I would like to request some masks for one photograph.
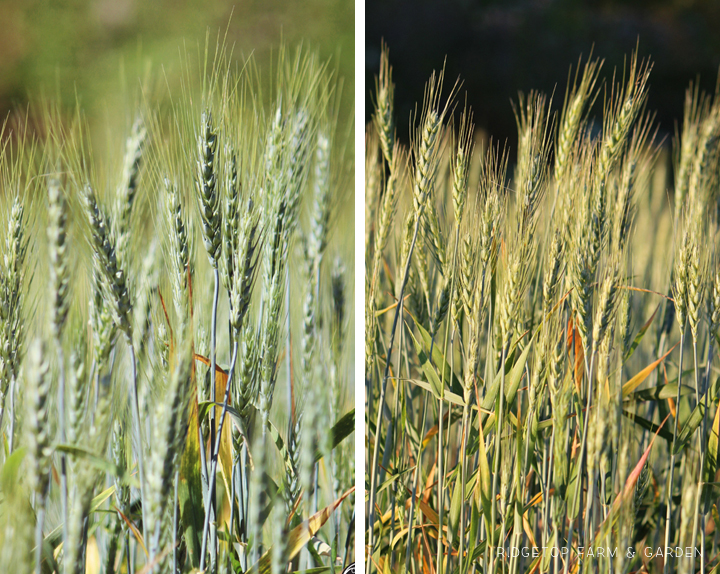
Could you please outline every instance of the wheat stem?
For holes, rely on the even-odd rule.
[[[131,363],[131,376],[132,376],[130,388],[131,394],[131,402],[135,440],[137,444],[138,476],[140,485],[141,499],[143,508],[146,508],[146,502],[147,504],[144,465],[144,459],[142,442],[141,423],[137,383],[137,366],[135,350],[130,335],[126,339],[130,353]],[[143,536],[145,536],[145,525],[143,521]]]
[[[179,525],[179,513],[178,494],[179,478],[180,474],[178,469],[175,471],[174,482],[173,526],[172,549],[172,574],[177,574],[178,570],[178,548],[179,542],[177,537]]]
[[[398,303],[395,310],[387,353],[387,359],[382,381],[381,391],[378,403],[376,422],[376,431],[374,439],[373,454],[371,468],[371,485],[369,498],[368,539],[370,556],[367,561],[366,566],[367,574],[371,572],[373,540],[373,533],[375,514],[375,499],[377,486],[376,482],[377,478],[379,451],[380,430],[382,422],[382,408],[384,404],[393,346],[396,331],[403,305],[404,291],[409,277],[412,255],[417,239],[420,223],[419,215],[415,221],[412,239],[406,260],[398,297]]]
[[[495,442],[495,450],[493,464],[493,477],[491,495],[492,510],[491,511],[491,519],[488,531],[489,548],[496,548],[495,544],[494,535],[495,525],[497,517],[497,491],[500,468],[501,439],[505,398],[505,365],[507,358],[507,343],[503,343],[501,358],[500,369],[501,381],[496,405]],[[497,552],[490,555],[490,567],[492,571],[495,567],[495,559]],[[501,537],[498,543],[501,543],[502,539]]]
[[[575,490],[573,494],[573,504],[569,511],[573,514],[570,522],[567,546],[567,554],[568,558],[565,564],[565,574],[568,574],[570,562],[570,552],[572,548],[572,543],[575,523],[578,519],[580,499],[580,494],[582,490],[582,482],[583,478],[582,474],[584,461],[587,445],[591,404],[593,393],[594,361],[595,350],[593,350],[588,369],[588,393],[586,401],[586,411],[583,420],[583,438],[581,445],[578,461],[578,468],[576,474],[576,479]],[[591,509],[591,503],[586,511],[586,519]],[[588,537],[588,533],[586,529],[583,536]]]
[[[698,439],[700,451],[700,460],[696,493],[694,507],[694,511],[692,516],[693,526],[691,539],[693,542],[697,540],[699,518],[705,514],[700,512],[700,505],[704,483],[703,476],[706,459],[706,450],[705,445],[707,414],[707,406],[708,394],[705,390],[700,388],[700,379],[697,348],[697,342],[693,339],[694,367],[694,372],[697,396],[700,397],[700,392],[705,392],[703,399],[703,424],[701,425]],[[712,334],[709,338],[708,359],[708,368],[711,362],[712,344]],[[704,558],[704,545],[701,554],[701,572],[704,574],[705,567]]]
[[[681,334],[678,369],[677,386],[678,389],[675,404],[676,412],[673,431],[673,437],[669,465],[668,470],[669,474],[666,504],[667,508],[666,512],[665,547],[670,547],[670,539],[672,516],[672,494],[674,478],[675,458],[675,449],[679,427],[679,415],[681,395],[681,383],[683,360],[683,351],[685,340],[685,330],[681,328]],[[670,560],[664,560],[663,574],[667,574],[669,569]]]
[[[436,556],[436,573],[442,574],[443,570],[442,553],[443,545],[441,541],[442,533],[443,511],[443,493],[444,489],[443,458],[443,442],[442,438],[443,434],[443,410],[444,402],[442,398],[438,398],[439,405],[438,432],[438,444],[437,448],[438,456],[437,460],[438,474],[438,540]]]
[[[219,295],[220,279],[218,266],[214,266],[214,287],[211,326],[211,377],[210,400],[214,405],[216,401],[216,347],[217,315]],[[208,475],[209,485],[210,507],[206,509],[206,524],[209,523],[210,518],[209,514],[212,514],[213,522],[211,526],[210,539],[210,549],[211,563],[215,566],[217,557],[217,548],[216,529],[214,521],[216,518],[216,499],[215,494],[216,472],[216,464],[213,464],[214,470]],[[220,438],[215,436],[216,421],[215,416],[215,408],[210,408],[210,452],[214,453],[216,449],[216,442]],[[204,557],[204,553],[201,553],[201,561]]]
[[[422,451],[422,443],[420,443],[415,457],[416,463],[415,476],[413,481],[413,485],[411,497],[411,502],[408,521],[408,535],[406,549],[405,571],[410,573],[410,558],[412,553],[410,551],[412,540],[412,533],[414,521],[414,515],[420,476]],[[423,405],[422,424],[420,428],[425,428],[427,412],[428,395],[424,394]]]
[[[211,443],[213,445],[211,459],[211,478],[216,476],[218,468],[220,441],[225,418],[227,413],[230,390],[236,363],[238,347],[237,340],[233,345],[232,359],[228,376],[217,433]],[[210,482],[206,500],[204,504],[205,512],[202,540],[202,547],[200,557],[200,570],[204,570],[207,549],[208,535],[210,529],[211,515],[211,506],[213,502],[215,494],[215,485],[216,481],[214,479]],[[211,399],[211,410],[214,411],[216,407],[215,399]],[[216,564],[216,556],[211,556],[212,563]]]
[[[10,383],[10,424],[8,440],[8,453],[11,454],[14,452],[14,443],[15,429],[16,415],[15,411],[16,391],[17,382],[15,377],[13,376]]]
[[[61,341],[56,338],[56,345],[59,367],[58,409],[59,435],[60,444],[66,443],[65,420],[65,382],[64,359]],[[68,507],[68,488],[67,463],[65,453],[61,451],[60,458],[61,474],[60,472],[61,508],[63,519],[63,540],[67,541]]]

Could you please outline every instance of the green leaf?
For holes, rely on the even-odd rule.
[[[519,387],[525,371],[525,367],[534,338],[528,342],[528,343],[518,359],[514,364],[509,374],[509,378],[506,378],[505,385],[505,390],[506,408],[509,410],[514,403],[517,395],[517,391]]]
[[[448,402],[460,406],[464,406],[464,402],[462,397],[448,390],[446,390],[442,398]],[[436,398],[440,398],[435,392],[429,383],[416,379],[397,379],[401,381],[409,382],[422,388],[432,393]]]
[[[670,398],[675,399],[677,396],[677,383],[671,383],[667,384],[662,384],[654,387],[633,392],[624,399],[628,402],[639,401],[666,400]],[[689,394],[694,393],[694,389],[686,385],[681,385],[680,391],[682,396]]]
[[[528,342],[517,361],[511,362],[514,356],[514,352],[506,359],[505,370],[505,411],[507,414],[515,401],[517,392],[525,370],[525,366],[534,338]],[[494,411],[496,401],[502,381],[502,367],[501,370],[497,373],[484,398],[481,406],[482,410],[480,419],[483,425],[486,426],[486,420],[490,411]],[[507,369],[508,365],[512,365],[509,371]]]
[[[429,383],[429,388],[435,397],[442,400],[444,393],[444,387],[434,367],[420,344],[412,333],[412,329],[408,329],[413,340],[414,346],[420,362],[421,367]]]
[[[623,409],[622,414],[639,426],[653,433],[658,432],[658,436],[672,443],[673,439],[673,434],[663,426],[662,429],[654,423],[642,417]]]
[[[121,468],[113,462],[95,454],[88,450],[74,445],[66,444],[57,444],[54,449],[85,460],[98,470],[111,476],[115,477],[128,484],[133,483],[132,486],[139,487],[138,481],[132,480],[130,476],[125,474]]]
[[[471,561],[475,561],[482,557],[485,550],[487,544],[487,540],[483,540],[475,547],[470,555],[471,557]],[[494,531],[493,539],[497,539],[500,537],[501,531],[500,527],[497,527]],[[459,570],[457,569],[460,567],[456,567],[453,574],[458,574]],[[492,547],[492,541],[491,544]]]
[[[702,422],[704,418],[706,408],[703,400],[701,400],[692,411],[687,421],[682,425],[682,429],[675,445],[674,452],[676,455],[684,449],[690,441],[695,432]],[[708,406],[710,409],[714,408],[715,402],[713,398]]]
[[[355,429],[355,409],[353,408],[336,422],[330,431],[332,437],[331,450],[337,447],[342,441],[353,433]],[[320,460],[323,456],[316,453],[316,462]]]
[[[479,423],[478,452],[478,479],[476,482],[476,498],[483,510],[486,526],[486,531],[491,532],[490,528],[492,515],[492,508],[493,504],[491,492],[491,481],[485,441],[482,427]]]
[[[455,482],[451,500],[449,519],[448,539],[450,544],[452,545],[457,536],[460,526],[459,524],[461,511],[461,507],[463,503],[462,496],[462,481],[460,475]]]
[[[90,513],[92,513],[99,510],[103,503],[111,497],[115,492],[116,488],[114,485],[109,487],[99,494],[92,499],[90,509]]]
[[[200,538],[204,524],[204,514],[202,484],[200,473],[200,450],[198,428],[198,410],[196,402],[190,413],[188,428],[188,435],[185,448],[182,455],[180,465],[180,479],[178,485],[178,500],[182,525],[183,535],[190,565],[195,568],[199,568]]]
[[[570,520],[574,520],[578,516],[580,505],[580,497],[577,497],[577,503],[575,494],[578,483],[582,489],[582,476],[578,481],[579,467],[579,460],[569,461],[569,479],[566,486],[565,495],[567,506],[567,516]]]
[[[13,492],[21,482],[19,475],[20,468],[26,453],[25,447],[21,447],[14,451],[5,461],[2,468],[2,492],[6,495]]]
[[[424,348],[427,352],[432,347],[432,361],[437,369],[440,370],[439,376],[442,378],[443,374],[445,383],[450,386],[455,394],[462,394],[463,390],[463,386],[453,372],[445,358],[442,350],[435,340],[433,345],[433,339],[429,332],[424,329],[422,325],[416,322],[416,325],[423,341]]]
[[[471,517],[470,524],[469,539],[471,544],[476,540],[480,529],[480,523],[481,515],[477,504],[475,500],[471,498]]]
[[[292,461],[282,438],[279,432],[272,422],[268,421],[267,428],[284,462],[286,473],[292,476],[296,476],[296,470],[293,465]]]
[[[691,439],[696,430],[702,422],[705,416],[706,409],[705,404],[707,401],[709,409],[714,409],[714,406],[720,381],[720,377],[718,377],[713,385],[708,389],[703,397],[695,407],[688,418],[688,420],[683,423],[681,431],[674,449],[674,453],[677,454],[684,449],[687,444]],[[676,405],[676,408],[679,412],[679,405]]]
[[[307,545],[307,549],[312,557],[314,562],[317,563],[322,563],[322,559],[319,553],[315,547],[311,539],[311,543]]]
[[[388,477],[377,490],[378,495],[394,483],[400,478],[415,469],[414,465],[407,468],[399,471],[393,472],[388,471],[386,475]]]
[[[663,303],[659,303],[655,310],[649,319],[640,329],[627,352],[626,353],[623,358],[623,363],[627,362],[630,357],[632,356],[649,328],[662,304]]]
[[[241,416],[239,412],[231,406],[227,405],[226,415],[230,417],[241,437],[241,443],[247,439]],[[223,403],[208,401],[203,401],[198,404],[199,421],[203,421],[207,415],[212,405],[222,408],[223,407]],[[221,413],[218,413],[217,417],[219,418]]]
[[[541,559],[540,572],[548,572],[550,569],[550,564],[552,556],[552,551],[546,551],[541,554]],[[555,543],[557,536],[557,530],[553,530],[553,533],[547,544],[548,550],[556,547]]]
[[[262,527],[271,513],[280,490],[278,486],[267,472],[263,472],[262,481],[264,493],[262,499],[267,500],[267,505],[261,511],[259,517],[259,525]]]

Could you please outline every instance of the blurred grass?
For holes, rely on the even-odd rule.
[[[0,0],[0,20],[3,24],[0,36],[0,117],[5,117],[13,108],[24,108],[28,101],[43,93],[57,95],[63,108],[73,107],[78,95],[92,127],[122,108],[127,93],[123,83],[132,91],[148,69],[157,73],[162,67],[171,79],[179,77],[180,65],[179,53],[184,43],[190,53],[197,53],[196,46],[203,45],[207,29],[214,40],[218,31],[228,30],[228,44],[235,47],[235,55],[253,53],[258,63],[265,69],[273,48],[283,41],[292,46],[301,41],[320,52],[321,58],[331,58],[345,84],[340,117],[348,117],[352,106],[354,87],[354,3],[350,0],[311,0],[299,3],[276,0],[235,3],[229,0]]]

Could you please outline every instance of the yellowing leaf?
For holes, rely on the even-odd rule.
[[[705,483],[714,481],[715,475],[717,470],[718,454],[718,438],[720,435],[720,405],[719,403],[714,419],[708,441],[705,457],[703,472],[703,479]],[[707,500],[708,498],[707,491],[702,496]]]
[[[342,495],[335,501],[322,510],[319,511],[307,520],[293,529],[288,535],[287,548],[287,558],[290,562],[312,538],[327,521],[335,510],[348,496],[354,492],[355,488],[354,486]],[[257,564],[253,565],[248,571],[248,574],[269,574],[271,570],[271,559],[272,547],[267,549]]]
[[[623,385],[622,392],[623,398],[627,397],[630,393],[632,393],[652,372],[675,348],[680,343],[677,343],[661,357],[643,369]]]
[[[149,555],[142,535],[132,521],[122,513],[119,509],[115,508],[115,509],[123,520],[128,526],[132,532],[134,536],[140,545],[146,556],[149,557]]]
[[[221,438],[220,439],[220,447],[218,459],[219,467],[227,495],[227,500],[231,499],[231,487],[230,483],[232,470],[232,444],[231,425],[224,424]],[[216,375],[215,379],[216,397],[216,404],[222,405],[228,382],[229,374],[223,369],[216,364]],[[202,355],[195,353],[195,359],[209,367],[212,365],[210,359]],[[219,425],[219,420],[222,413],[222,406],[216,406],[215,409],[216,424]],[[231,396],[228,402],[231,405]],[[208,444],[210,437],[207,437]]]

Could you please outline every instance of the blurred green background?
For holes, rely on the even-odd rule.
[[[197,54],[197,45],[203,46],[207,29],[213,42],[228,27],[228,45],[233,46],[235,55],[254,53],[259,64],[264,68],[273,49],[283,40],[292,47],[302,40],[307,47],[319,50],[322,59],[330,59],[344,79],[342,118],[351,114],[354,94],[354,6],[353,0],[309,0],[301,2],[274,0],[256,0],[236,2],[229,0],[0,0],[0,117],[5,118],[9,112],[42,94],[58,94],[64,107],[74,107],[76,90],[91,124],[124,103],[123,82],[133,94],[139,84],[138,80],[149,68],[157,78],[162,67],[171,78],[178,76],[180,69],[180,51],[185,43],[190,54]]]
[[[594,55],[605,59],[602,76],[609,80],[614,66],[622,67],[624,59],[639,43],[641,57],[650,56],[655,65],[650,80],[648,109],[656,111],[662,135],[670,135],[682,118],[684,93],[690,81],[700,76],[702,88],[713,92],[720,64],[720,0],[366,0],[366,84],[370,90],[378,70],[381,40],[388,42],[396,87],[396,106],[399,136],[407,141],[409,116],[417,101],[422,99],[423,87],[433,69],[440,69],[447,56],[447,88],[460,76],[463,83],[458,100],[462,106],[466,93],[475,113],[476,124],[501,141],[507,140],[515,149],[516,131],[510,100],[516,98],[518,90],[538,89],[554,95],[555,108],[562,104],[570,65],[576,65],[581,54],[586,57],[594,45]],[[367,97],[366,118],[371,111],[372,99]],[[596,110],[603,104],[600,96]]]

